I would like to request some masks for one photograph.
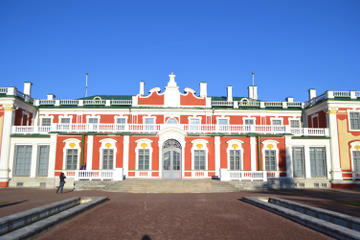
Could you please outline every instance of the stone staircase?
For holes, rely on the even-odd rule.
[[[75,187],[76,190],[101,190],[111,192],[145,193],[203,193],[226,192],[235,192],[239,190],[236,187],[227,182],[222,182],[218,180],[207,179],[195,180],[166,180],[158,179],[160,180],[148,179],[127,179],[121,182],[105,181],[77,181]]]

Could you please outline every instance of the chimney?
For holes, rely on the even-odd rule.
[[[23,93],[26,95],[30,96],[31,98],[31,93],[32,83],[28,81],[26,82],[24,82],[24,89]]]
[[[139,93],[140,95],[144,95],[144,82],[142,81],[140,81],[140,88]]]
[[[257,86],[253,85],[249,85],[251,86],[248,86],[248,98],[257,100],[258,98],[257,90]]]
[[[227,87],[227,100],[228,102],[232,102],[233,101],[232,90],[232,86],[230,85],[228,86]]]
[[[288,97],[287,96],[286,101],[290,103],[294,102],[294,98],[292,97]]]
[[[207,83],[205,82],[200,82],[200,97],[207,97]]]
[[[55,100],[56,96],[53,94],[47,94],[47,100]]]
[[[309,96],[309,100],[310,100],[316,97],[316,89],[312,88],[308,90]]]

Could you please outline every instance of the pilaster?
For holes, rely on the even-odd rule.
[[[128,171],[129,155],[129,136],[127,135],[125,135],[123,139],[123,174],[126,178],[128,175]]]
[[[218,176],[220,175],[220,138],[219,136],[215,136],[215,175]]]
[[[256,156],[257,146],[256,141],[256,137],[252,137],[254,136],[250,137],[250,148],[251,156],[250,154],[251,160],[251,171],[256,171],[256,159],[257,161]]]
[[[88,135],[87,138],[87,151],[86,168],[88,170],[92,170],[92,166],[93,152],[93,146],[94,136],[92,135]]]

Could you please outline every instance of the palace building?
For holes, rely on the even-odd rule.
[[[144,82],[140,82],[140,89],[138,95],[99,95],[76,99],[58,99],[52,94],[48,94],[46,99],[35,99],[31,97],[32,82],[25,82],[23,93],[14,87],[0,88],[0,187],[55,187],[60,173],[64,172],[70,181],[125,181],[131,178],[162,179],[187,179],[218,178],[222,181],[261,181],[286,182],[297,188],[322,188],[355,186],[360,183],[360,91],[328,91],[318,96],[315,89],[310,89],[308,102],[295,102],[291,96],[281,103],[258,100],[257,85],[248,86],[248,97],[233,97],[232,86],[227,86],[227,97],[207,96],[207,82],[201,82],[199,95],[192,88],[186,88],[181,92],[175,80],[175,76],[172,72],[164,92],[158,87],[152,88],[146,95]]]

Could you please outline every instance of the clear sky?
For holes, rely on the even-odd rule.
[[[208,83],[208,96],[226,96],[226,85],[233,85],[233,96],[247,96],[247,86],[251,84],[251,72],[255,72],[255,79],[260,99],[280,101],[289,96],[295,97],[295,101],[307,100],[309,88],[316,88],[319,94],[326,90],[360,90],[360,0],[236,0],[200,1],[194,0],[168,1],[146,0],[142,1],[98,0],[0,0],[0,87],[14,86],[23,92],[23,81],[33,81],[33,97],[45,99],[47,93],[54,93],[58,98],[65,99],[84,97],[85,73],[89,72],[88,95],[105,94],[134,95],[138,93],[139,81],[145,81],[145,91],[155,87],[165,88],[170,72],[174,72],[181,91],[187,86],[199,92],[199,82],[204,81]]]

